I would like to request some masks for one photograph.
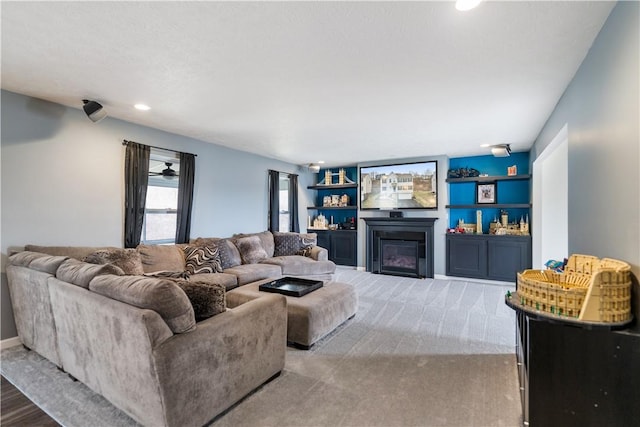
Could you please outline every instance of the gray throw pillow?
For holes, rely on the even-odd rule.
[[[185,257],[186,271],[190,274],[217,273],[223,272],[220,257],[219,250],[217,245],[209,245],[207,246],[188,246],[184,248]]]
[[[236,240],[236,245],[242,258],[243,264],[255,264],[268,258],[268,256],[261,244],[260,238],[254,235],[254,236],[243,237]]]
[[[101,250],[98,250],[86,256],[82,261],[93,264],[112,264],[120,268],[127,275],[142,275],[144,272],[140,254],[134,249],[105,249]]]

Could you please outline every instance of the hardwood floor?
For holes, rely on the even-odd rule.
[[[0,404],[0,423],[3,427],[16,426],[33,426],[52,427],[60,425],[56,422],[27,398],[7,380],[2,375],[0,391],[1,395]]]

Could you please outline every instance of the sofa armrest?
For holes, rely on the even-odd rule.
[[[287,323],[286,300],[282,295],[268,294],[247,302],[199,323],[194,331],[174,336],[155,349],[155,364],[167,417],[168,425],[203,425],[282,370],[285,363]]]
[[[322,247],[318,246],[314,246],[311,248],[311,252],[310,257],[315,260],[318,261],[327,261],[328,259],[328,250]]]

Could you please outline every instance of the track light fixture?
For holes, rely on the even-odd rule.
[[[511,151],[510,146],[510,144],[498,144],[500,145],[495,145],[491,146],[491,151],[494,157],[506,157],[510,156]]]
[[[101,104],[95,101],[83,99],[83,109],[88,118],[94,122],[98,122],[107,116],[107,114],[105,110]]]

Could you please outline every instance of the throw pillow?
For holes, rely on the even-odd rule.
[[[253,236],[243,237],[236,240],[236,245],[242,258],[243,264],[255,264],[268,258],[267,252],[263,249],[259,236]]]
[[[191,303],[195,314],[196,321],[200,321],[226,311],[226,299],[225,288],[222,284],[213,283],[195,282],[184,280],[176,280],[177,285],[184,291]]]
[[[222,270],[240,265],[242,262],[238,249],[230,239],[212,238],[197,238],[192,243],[193,245],[200,246],[206,246],[214,244],[218,247],[221,263]]]
[[[103,249],[94,252],[86,256],[82,261],[94,264],[108,264],[110,263],[122,269],[126,275],[142,275],[144,272],[140,255],[135,249]]]
[[[297,255],[308,257],[312,257],[311,256],[312,247],[310,246],[306,247],[304,247],[298,250]]]
[[[276,232],[274,235],[274,244],[275,242],[274,256],[283,256],[296,255],[299,250],[303,247],[301,237],[299,233],[280,232]]]
[[[188,246],[184,248],[186,267],[186,271],[190,274],[217,273],[223,272],[220,257],[219,250],[217,245],[210,245],[208,246]]]

